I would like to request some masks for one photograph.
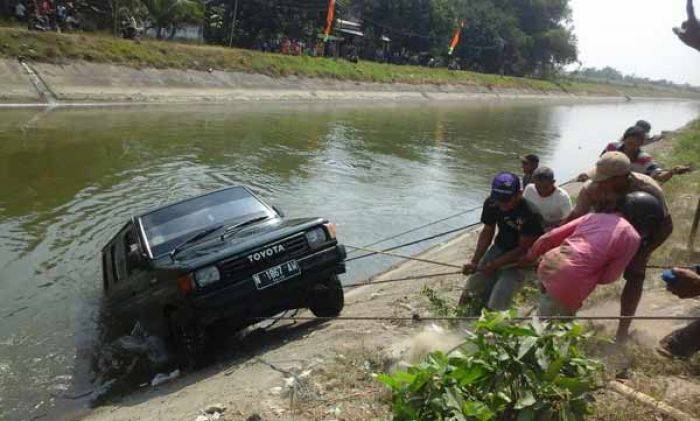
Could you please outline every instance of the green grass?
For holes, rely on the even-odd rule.
[[[146,67],[203,70],[210,69],[259,73],[275,77],[293,76],[326,78],[342,80],[389,83],[466,85],[488,89],[523,89],[541,92],[563,92],[621,96],[679,96],[684,94],[682,90],[663,90],[653,87],[637,88],[567,81],[552,81],[511,77],[465,71],[452,71],[414,66],[401,66],[363,61],[355,64],[346,61],[320,58],[287,56],[241,49],[176,43],[151,40],[136,42],[120,39],[104,34],[63,34],[32,32],[15,28],[0,28],[0,58],[25,58],[33,61],[63,64],[78,60],[121,65],[139,68]]]
[[[676,176],[663,186],[670,211],[674,220],[674,231],[669,240],[654,254],[653,259],[655,263],[680,265],[685,264],[695,264],[698,257],[697,253],[700,249],[700,238],[696,239],[695,246],[697,252],[693,253],[687,249],[690,230],[700,195],[700,171],[696,170],[688,174]],[[671,168],[677,165],[686,165],[690,164],[696,166],[700,163],[700,118],[691,123],[674,135],[673,144],[667,148],[662,147],[660,153],[655,157],[666,168]]]

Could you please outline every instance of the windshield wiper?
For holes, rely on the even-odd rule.
[[[189,245],[202,239],[223,228],[225,225],[218,225],[203,230],[195,234],[175,247],[170,253],[171,259],[174,259],[178,252],[179,252],[188,245]]]
[[[221,236],[222,240],[238,231],[242,228],[249,225],[269,219],[271,217],[266,215],[266,216],[257,217],[237,224],[231,226],[226,228],[225,232]]]

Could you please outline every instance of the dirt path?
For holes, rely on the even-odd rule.
[[[89,420],[138,420],[149,419],[194,420],[210,405],[219,404],[226,407],[221,419],[233,420],[246,419],[280,420],[303,419],[368,419],[388,414],[388,405],[382,399],[383,390],[371,377],[372,372],[381,370],[396,361],[396,355],[405,350],[417,333],[430,326],[429,322],[350,321],[317,322],[311,321],[294,324],[284,322],[263,333],[255,334],[240,342],[233,338],[223,338],[217,342],[216,357],[209,367],[156,388],[147,386],[115,402],[98,408],[85,416]],[[456,301],[465,280],[462,275],[449,275],[421,280],[363,286],[346,292],[346,306],[342,316],[396,316],[429,315],[427,301],[419,292],[427,285],[446,298]],[[649,272],[647,279],[651,279],[638,311],[639,315],[671,315],[700,314],[700,300],[680,301],[664,291],[657,273]],[[472,251],[478,231],[470,231],[425,252],[420,257],[460,265]],[[619,293],[621,286],[620,282],[599,289],[581,314],[619,315]],[[634,322],[633,335],[640,343],[653,347],[661,337],[682,324],[670,322]],[[375,279],[381,280],[446,272],[446,268],[410,260]],[[685,382],[681,392],[700,389],[695,382],[674,377],[667,381],[676,388],[678,382]],[[602,323],[603,328],[611,330],[617,326],[613,323]],[[579,186],[575,184],[570,186],[574,193]],[[700,395],[690,394],[694,400]]]

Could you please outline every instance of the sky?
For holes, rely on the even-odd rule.
[[[653,79],[666,79],[678,83],[689,83],[700,87],[700,52],[688,47],[679,40],[672,31],[673,27],[679,26],[686,18],[686,0],[571,0],[574,30],[578,39],[579,61],[586,67],[599,67],[611,66],[626,74],[632,74]],[[696,10],[700,10],[700,0],[695,0]],[[574,70],[578,65],[569,68]]]

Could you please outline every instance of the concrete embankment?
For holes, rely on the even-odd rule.
[[[551,100],[602,100],[621,101],[631,99],[621,92],[616,96],[581,93],[573,94],[566,91],[543,91],[525,88],[512,89],[459,84],[416,84],[396,83],[392,84],[292,77],[271,77],[262,74],[215,70],[205,71],[170,69],[137,68],[77,61],[62,65],[45,63],[21,63],[12,59],[1,59],[0,64],[0,106],[52,105],[103,105],[113,103],[166,103],[268,101],[462,101],[506,99]]]

